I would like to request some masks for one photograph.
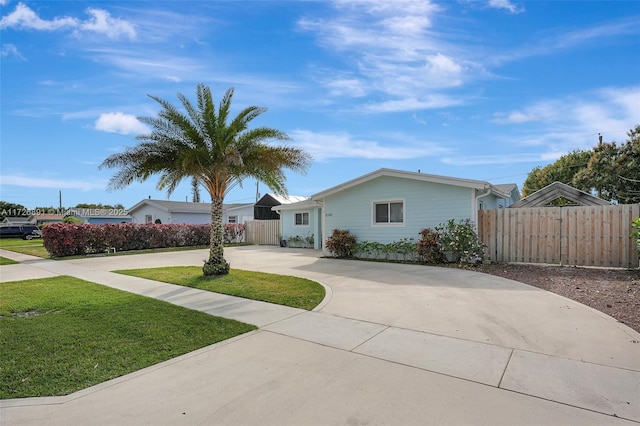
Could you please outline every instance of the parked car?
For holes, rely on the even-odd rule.
[[[26,240],[30,240],[34,238],[42,238],[42,231],[35,225],[0,225],[0,238],[21,238]]]

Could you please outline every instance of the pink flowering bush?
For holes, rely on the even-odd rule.
[[[60,257],[103,252],[113,248],[117,251],[123,251],[167,247],[204,246],[209,244],[210,232],[210,224],[201,225],[173,224],[166,225],[160,224],[142,224],[126,223],[91,225],[87,224],[71,224],[60,223],[47,226],[43,229],[43,245],[52,257]]]
[[[245,224],[224,224],[224,234],[223,236],[225,244],[244,241],[243,240],[245,229]]]

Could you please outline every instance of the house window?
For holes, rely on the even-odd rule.
[[[374,202],[374,224],[399,224],[404,223],[404,206],[402,201],[396,201],[392,202]]]
[[[228,223],[233,224],[237,223],[237,216],[233,215],[235,216],[228,216]]]
[[[300,213],[295,213],[294,218],[294,225],[297,226],[308,226],[309,224],[309,212],[298,212]]]
[[[152,215],[145,215],[145,223],[153,223],[153,220]]]

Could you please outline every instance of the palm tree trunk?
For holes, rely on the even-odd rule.
[[[227,274],[229,271],[229,265],[224,258],[224,244],[223,235],[224,231],[223,224],[223,199],[216,197],[212,197],[211,210],[210,252],[209,258],[205,263],[203,267],[204,276],[219,275]]]

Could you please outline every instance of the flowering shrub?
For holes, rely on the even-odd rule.
[[[439,237],[438,243],[440,250],[446,256],[448,261],[474,263],[481,261],[484,255],[484,246],[480,241],[476,232],[474,224],[468,219],[462,220],[457,223],[452,219],[445,223],[438,225],[435,229]]]
[[[334,229],[331,236],[327,240],[325,244],[326,248],[334,255],[338,257],[351,257],[356,247],[356,236],[351,234],[348,230],[344,230]]]
[[[153,248],[209,245],[210,235],[210,225],[197,225],[175,224],[167,225],[126,223],[93,225],[85,224],[72,224],[59,223],[49,225],[43,228],[43,245],[52,257],[60,257],[102,252],[109,249],[114,248],[118,251],[136,250]]]
[[[224,236],[223,236],[225,244],[244,241],[243,240],[245,229],[245,224],[224,224]]]

